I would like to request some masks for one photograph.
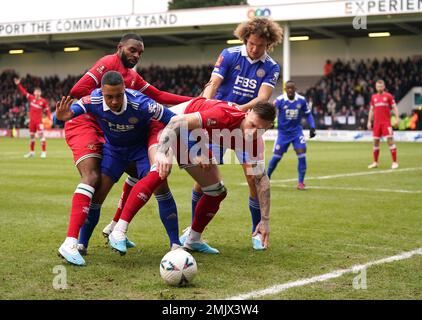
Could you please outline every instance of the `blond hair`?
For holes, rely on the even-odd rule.
[[[271,51],[274,47],[276,45],[282,42],[283,38],[283,30],[281,26],[277,23],[267,18],[260,18],[256,17],[248,21],[242,23],[238,25],[234,32],[234,34],[237,38],[246,43],[250,35],[255,35],[266,40],[268,43],[267,49]]]

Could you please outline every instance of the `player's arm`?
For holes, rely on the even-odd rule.
[[[56,110],[55,115],[57,120],[62,121],[68,121],[75,117],[87,112],[87,106],[89,105],[85,105],[80,99],[77,103],[73,103],[73,99],[69,96],[65,97],[63,96],[60,101],[59,100],[56,104]]]
[[[391,103],[392,107],[390,108],[392,108],[396,121],[395,119],[395,124],[393,125],[398,126],[399,124],[400,119],[399,117],[397,105],[394,98],[391,95]]]
[[[203,97],[210,99],[212,99],[215,95],[218,89],[222,83],[223,82],[223,78],[221,76],[216,74],[212,74],[210,79],[209,81],[205,86],[205,88],[202,94]]]
[[[269,236],[270,228],[269,230],[270,207],[270,181],[268,176],[266,173],[264,162],[259,162],[252,165],[252,168],[255,173],[254,178],[255,186],[257,191],[258,199],[260,205],[261,217],[261,221],[257,226],[254,232],[253,237],[260,232],[262,239],[264,247],[268,247],[269,241]]]
[[[268,85],[264,84],[262,84],[258,92],[258,96],[252,100],[245,104],[241,105],[239,105],[239,108],[244,111],[247,111],[253,108],[257,103],[262,102],[267,102],[270,98],[273,92],[274,88]]]
[[[100,87],[101,83],[102,76],[108,71],[114,69],[107,60],[107,57],[103,57],[97,61],[93,67],[86,72],[83,76],[72,88],[70,92],[70,95],[78,99],[80,99],[91,94],[91,93],[95,88]]]
[[[307,116],[307,121],[310,127],[310,138],[312,138],[316,136],[315,123],[311,110],[307,102],[305,102],[305,113]]]
[[[146,89],[141,93],[143,93],[154,100],[160,103],[170,105],[176,105],[193,99],[193,97],[177,95],[178,94],[173,94],[168,92],[162,91],[149,84]]]
[[[14,82],[19,90],[22,94],[24,96],[27,98],[30,98],[31,94],[28,93],[25,88],[21,85],[20,80],[19,78],[14,78]]]
[[[214,66],[209,82],[205,86],[202,96],[208,99],[213,99],[216,94],[224,79],[228,73],[231,69],[232,62],[231,60],[231,56],[227,50],[228,49],[224,49],[219,56]]]
[[[201,128],[202,121],[198,113],[194,113],[190,114],[185,114],[177,115],[173,116],[161,133],[158,143],[156,156],[155,163],[156,163],[158,172],[161,178],[164,179],[169,175],[172,165],[172,157],[171,148],[176,142],[182,127],[191,130]]]
[[[367,128],[369,130],[373,129],[372,128],[372,124],[374,112],[373,111],[374,108],[372,104],[371,103],[368,117]]]

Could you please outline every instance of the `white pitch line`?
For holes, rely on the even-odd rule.
[[[318,282],[321,282],[340,277],[345,274],[355,272],[355,273],[363,269],[365,269],[371,266],[383,264],[408,259],[417,254],[422,255],[422,248],[419,248],[408,252],[404,252],[397,255],[366,263],[367,264],[351,266],[351,268],[332,271],[332,272],[313,277],[285,283],[273,286],[262,290],[254,291],[247,293],[227,298],[227,300],[243,300],[256,298],[268,295],[273,295],[287,290],[294,287],[299,287]]]
[[[402,172],[415,171],[417,171],[422,170],[422,167],[416,167],[414,168],[404,168],[398,169],[378,170],[368,171],[349,173],[340,174],[323,176],[311,177],[307,177],[306,180],[323,180],[339,178],[361,176],[377,174]],[[271,180],[271,183],[276,183],[293,182],[297,181],[297,178],[293,178],[291,179],[275,180]],[[240,184],[241,185],[245,185],[246,187],[247,183],[245,182]]]
[[[421,194],[422,190],[416,190],[394,189],[372,188],[349,187],[325,186],[308,186],[305,188],[310,189],[335,190],[355,191],[374,192],[400,193],[417,194]],[[291,188],[294,186],[285,185],[273,184],[270,186],[274,187]]]

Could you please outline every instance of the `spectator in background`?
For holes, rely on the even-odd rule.
[[[331,64],[331,60],[327,60],[323,68],[323,73],[325,77],[329,76],[332,71],[333,67],[332,62]]]

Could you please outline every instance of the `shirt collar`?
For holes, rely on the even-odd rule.
[[[284,93],[283,95],[283,99],[286,101],[293,101],[291,102],[298,100],[298,96],[297,92],[296,92],[293,100],[290,100],[287,95],[287,93]]]
[[[246,57],[250,63],[255,63],[259,61],[263,62],[264,63],[267,57],[267,52],[265,51],[263,55],[259,58],[257,60],[253,60],[248,56],[246,48],[246,45],[242,45],[241,48],[241,52],[242,56]]]
[[[115,112],[110,109],[110,108],[106,103],[104,98],[103,100],[103,111],[110,111],[114,114],[119,115],[125,112],[127,108],[127,97],[125,92],[124,97],[124,99],[122,108],[119,112]]]

